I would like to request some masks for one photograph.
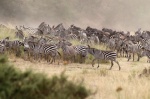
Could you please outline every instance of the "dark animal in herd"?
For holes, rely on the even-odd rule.
[[[9,38],[5,38],[0,41],[0,53],[3,53],[10,50],[11,51],[15,53],[18,53],[20,47],[24,48],[25,54],[26,52],[29,60],[32,57],[36,60],[46,59],[47,62],[51,63],[55,62],[56,57],[57,58],[61,59],[61,57],[65,60],[70,60],[75,63],[77,55],[78,57],[79,55],[81,59],[80,64],[81,63],[85,62],[82,60],[83,57],[85,61],[85,59],[88,58],[88,53],[92,55],[93,55],[94,59],[92,61],[92,66],[94,66],[95,59],[96,60],[98,60],[98,68],[99,66],[100,60],[109,60],[111,61],[111,65],[110,70],[113,66],[113,62],[117,63],[119,67],[119,71],[121,68],[119,62],[115,59],[118,57],[127,57],[128,62],[131,58],[131,54],[133,54],[133,62],[134,60],[134,56],[136,53],[138,57],[137,61],[139,61],[141,57],[146,56],[148,57],[148,62],[150,62],[150,46],[149,48],[150,42],[150,31],[141,31],[141,29],[140,29],[134,33],[136,34],[131,36],[129,31],[126,32],[122,31],[116,31],[111,29],[103,28],[100,30],[101,29],[91,28],[89,25],[85,30],[81,28],[74,25],[71,25],[68,29],[64,28],[63,24],[62,23],[56,26],[57,27],[53,26],[52,27],[44,22],[43,22],[37,27],[39,28],[34,28],[22,26],[20,26],[20,28],[16,27],[16,33],[15,37],[20,39],[18,40],[10,40]],[[95,45],[99,46],[102,45],[106,46],[107,50],[102,50],[94,48],[92,48],[86,45]],[[72,45],[72,43],[70,43],[72,40],[79,41],[80,45]],[[29,33],[29,36],[25,36],[25,33]],[[59,49],[61,49],[62,53],[59,52]]]

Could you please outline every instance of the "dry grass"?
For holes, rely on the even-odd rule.
[[[98,70],[96,64],[94,68],[89,64],[72,64],[64,65],[63,62],[59,65],[53,64],[48,64],[45,62],[40,62],[42,63],[36,62],[32,63],[32,62],[22,60],[24,59],[17,58],[13,57],[8,60],[10,60],[12,64],[14,64],[16,68],[18,68],[22,70],[30,69],[36,72],[40,72],[45,73],[49,76],[61,74],[60,73],[65,70],[66,75],[68,75],[69,79],[72,80],[80,80],[84,79],[84,82],[88,88],[92,89],[94,92],[96,89],[97,93],[96,94],[88,98],[91,99],[150,99],[150,79],[146,78],[139,78],[138,75],[143,69],[144,68],[149,66],[148,62],[147,64],[146,61],[146,57],[142,58],[140,62],[137,62],[136,61],[136,65],[133,65],[135,62],[127,62],[127,60],[126,58],[122,58],[118,59],[122,68],[121,71],[118,71],[118,67],[117,64],[114,64],[114,68],[113,66],[112,70],[106,70],[109,68],[110,64],[101,64]]]
[[[14,38],[15,36],[15,30],[13,29],[4,28],[0,28],[0,39],[4,39],[6,37],[10,37],[10,39]]]
[[[146,61],[146,57],[142,58],[139,62],[132,62],[132,60],[128,63],[126,58],[120,58],[118,59],[122,68],[121,71],[118,71],[118,67],[115,63],[114,66],[111,70],[106,70],[110,67],[110,63],[104,64],[100,64],[100,66],[97,70],[97,66],[96,63],[94,69],[90,64],[71,64],[67,62],[61,62],[60,65],[54,64],[49,64],[45,62],[36,62],[24,61],[23,59],[14,57],[13,55],[9,55],[9,60],[11,64],[13,64],[15,68],[18,68],[23,71],[29,69],[33,70],[35,72],[40,72],[45,73],[49,76],[61,74],[60,73],[65,70],[66,75],[68,75],[69,79],[72,80],[80,80],[84,79],[84,82],[86,86],[94,91],[96,90],[97,92],[96,94],[88,98],[91,99],[150,99],[150,79],[146,78],[139,78],[138,75],[144,68],[150,66]],[[9,36],[13,39],[14,35],[14,30],[1,30],[0,33],[0,38],[3,38]],[[101,48],[105,48],[102,46],[95,46],[97,45],[91,47]],[[92,57],[85,61],[88,63],[91,61]],[[74,41],[73,40],[73,45],[78,44],[78,42]]]

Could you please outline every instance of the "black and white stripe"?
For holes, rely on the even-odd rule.
[[[55,61],[56,56],[62,57],[61,56],[60,54],[57,50],[58,47],[56,45],[44,44],[42,45],[38,48],[41,48],[39,49],[41,54],[44,54],[46,56],[47,62],[50,62],[49,58],[50,60],[49,55],[52,59],[51,64],[52,62],[56,62]]]
[[[148,62],[150,63],[150,50],[144,50],[142,53],[141,57],[146,56],[148,58],[147,61]]]
[[[110,70],[112,68],[113,64],[113,62],[117,63],[119,67],[119,71],[121,68],[118,61],[116,59],[117,55],[116,52],[111,51],[107,51],[99,50],[94,48],[90,48],[90,47],[89,45],[88,51],[90,54],[94,56],[94,58],[92,62],[92,66],[94,66],[94,61],[97,60],[98,60],[98,65],[97,69],[99,66],[100,60],[110,60],[111,61],[111,65]]]
[[[140,55],[143,47],[141,44],[127,44],[127,47],[126,48],[129,54],[128,57],[128,62],[131,58],[131,52],[133,55],[133,62],[134,60],[134,56],[136,53],[138,57],[137,61],[141,60],[140,59]]]
[[[28,42],[29,46],[29,51],[33,53],[34,59],[37,60],[40,58],[43,58],[39,56],[44,56],[48,63],[49,61],[50,63],[50,56],[52,59],[51,63],[54,62],[55,62],[56,55],[57,56],[61,57],[60,53],[57,51],[57,46],[56,45],[44,44],[39,44],[35,42]]]
[[[3,54],[5,53],[6,48],[4,44],[0,44],[0,53]]]
[[[74,45],[74,48],[77,54],[81,55],[82,57],[86,57],[87,55],[87,46],[80,45],[76,45],[75,47]]]
[[[75,61],[76,52],[73,46],[71,46],[72,44],[70,42],[66,41],[61,41],[57,44],[58,48],[61,48],[62,50],[63,56],[63,60],[68,60]]]
[[[68,34],[66,37],[67,40],[77,40],[78,38],[76,34]]]
[[[80,63],[84,63],[85,62],[85,58],[86,58],[88,53],[87,48],[87,46],[80,45],[76,45],[75,47],[74,45],[74,48],[76,52],[76,54],[80,56],[80,60],[79,58]],[[84,57],[84,61],[83,59]]]

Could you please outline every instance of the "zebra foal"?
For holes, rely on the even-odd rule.
[[[113,66],[113,62],[117,63],[119,67],[119,70],[121,70],[121,68],[118,61],[116,60],[117,54],[115,52],[111,51],[97,50],[99,49],[94,48],[90,48],[89,44],[88,46],[88,53],[94,56],[94,59],[92,61],[92,65],[94,68],[94,61],[97,60],[98,60],[98,65],[97,69],[99,66],[100,60],[110,60],[111,61],[111,65],[110,70],[111,70]]]

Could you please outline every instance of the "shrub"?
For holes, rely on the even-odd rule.
[[[2,57],[0,57],[0,99],[84,99],[88,97],[91,93],[91,91],[87,89],[83,86],[83,83],[80,83],[76,84],[71,81],[68,81],[66,76],[65,76],[63,72],[60,77],[56,76],[54,76],[51,78],[45,77],[47,76],[42,74],[36,73],[34,73],[30,71],[22,72],[15,69],[11,66],[9,65],[6,57],[4,56]]]

